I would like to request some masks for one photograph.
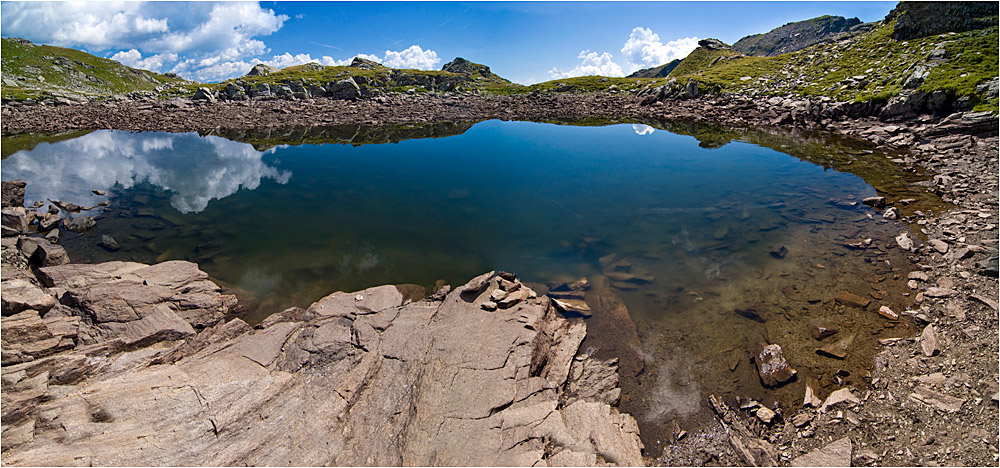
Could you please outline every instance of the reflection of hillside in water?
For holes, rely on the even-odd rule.
[[[5,159],[2,170],[3,179],[23,178],[27,183],[26,196],[27,201],[55,199],[82,204],[96,204],[91,191],[97,189],[106,190],[116,186],[126,189],[144,181],[171,193],[170,205],[182,213],[200,212],[205,209],[210,201],[232,195],[241,188],[253,190],[267,177],[285,185],[291,176],[290,171],[280,171],[262,161],[265,154],[249,145],[217,137],[202,137],[196,134],[145,133],[141,134],[104,130],[95,132],[70,140],[51,144],[41,143],[31,151],[16,153]],[[181,158],[178,153],[191,156]]]
[[[232,129],[211,133],[230,140],[252,144],[256,149],[263,151],[281,145],[349,144],[355,146],[370,144],[396,143],[404,140],[448,137],[462,134],[473,126],[476,122],[440,122],[438,123],[417,123],[379,126],[355,125],[324,127],[292,127],[286,128]]]

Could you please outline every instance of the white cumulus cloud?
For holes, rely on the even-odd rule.
[[[413,45],[406,49],[401,51],[396,51],[386,50],[384,56],[381,61],[384,65],[395,68],[410,68],[426,70],[434,68],[440,60],[436,52],[432,50],[424,50],[418,45]]]
[[[637,135],[647,135],[652,134],[655,130],[654,128],[648,125],[640,124],[632,124],[632,128]]]
[[[577,58],[581,60],[580,64],[568,71],[562,71],[555,67],[548,71],[550,78],[555,79],[595,75],[619,77],[624,75],[622,68],[612,60],[612,55],[608,52],[599,53],[588,50],[584,50],[579,53]]]
[[[639,27],[635,27],[621,50],[625,58],[627,68],[631,71],[641,68],[661,65],[676,59],[682,59],[697,47],[698,37],[683,38],[670,41],[665,44],[661,42],[659,36],[650,29]]]
[[[131,49],[127,51],[120,51],[109,58],[131,67],[144,69],[155,72],[162,72],[166,63],[172,63],[178,60],[178,55],[173,53],[163,54],[157,54],[143,58],[140,52],[136,49]]]

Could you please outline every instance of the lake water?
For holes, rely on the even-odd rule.
[[[882,304],[900,312],[911,302],[904,282],[911,265],[892,239],[907,226],[883,220],[880,213],[857,202],[879,190],[893,198],[915,198],[903,211],[934,203],[891,164],[884,153],[830,136],[707,127],[681,123],[627,124],[590,127],[523,122],[488,121],[477,124],[449,124],[374,129],[361,127],[237,133],[227,137],[182,134],[99,131],[14,153],[3,160],[2,179],[26,179],[26,203],[52,199],[90,206],[106,200],[109,207],[84,213],[99,216],[93,232],[63,234],[63,242],[74,261],[136,260],[144,263],[178,258],[196,262],[219,283],[237,292],[246,308],[239,314],[251,323],[290,306],[304,306],[336,290],[350,291],[381,284],[460,285],[473,276],[495,269],[516,272],[525,282],[546,283],[588,278],[593,286],[586,299],[595,308],[585,346],[598,356],[622,360],[623,408],[637,416],[650,454],[666,443],[671,420],[696,429],[708,395],[749,396],[793,415],[800,404],[806,379],[817,379],[825,394],[840,385],[864,386],[879,339],[912,333],[908,321],[889,322],[875,312]],[[762,341],[779,343],[799,374],[796,381],[772,391],[762,387],[750,357]],[[823,356],[815,350],[850,334],[855,336],[845,360]],[[847,308],[832,301],[838,291],[848,291],[873,302],[865,310]],[[810,337],[809,326],[820,322],[841,332],[821,342]],[[98,245],[104,233],[115,238],[121,249],[111,252]],[[872,239],[866,249],[851,249],[845,242]],[[625,305],[634,327],[614,308]],[[788,252],[782,259],[771,253],[777,248]]]

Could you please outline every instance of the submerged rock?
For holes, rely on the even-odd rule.
[[[784,357],[780,346],[776,344],[764,345],[763,348],[757,355],[755,360],[761,380],[765,386],[770,387],[778,386],[792,379],[798,373],[787,362]]]

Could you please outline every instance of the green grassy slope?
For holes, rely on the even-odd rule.
[[[850,39],[832,44],[822,44],[775,57],[756,57],[742,56],[711,63],[721,51],[695,50],[669,75],[682,83],[690,79],[697,80],[708,88],[757,96],[796,95],[810,97],[826,96],[838,101],[885,101],[902,91],[904,82],[918,66],[929,67],[929,75],[917,89],[923,91],[946,90],[957,97],[970,96],[977,110],[997,110],[997,98],[983,99],[975,86],[998,76],[998,27],[955,34],[937,35],[906,41],[896,41],[891,38],[894,22],[889,22]]]
[[[151,91],[158,86],[184,81],[180,79],[125,66],[118,62],[102,58],[74,49],[43,45],[36,45],[20,39],[4,38],[0,44],[0,78],[2,85],[0,92],[4,99],[21,99],[55,95],[77,94],[92,96],[104,96],[126,94],[137,91]]]

